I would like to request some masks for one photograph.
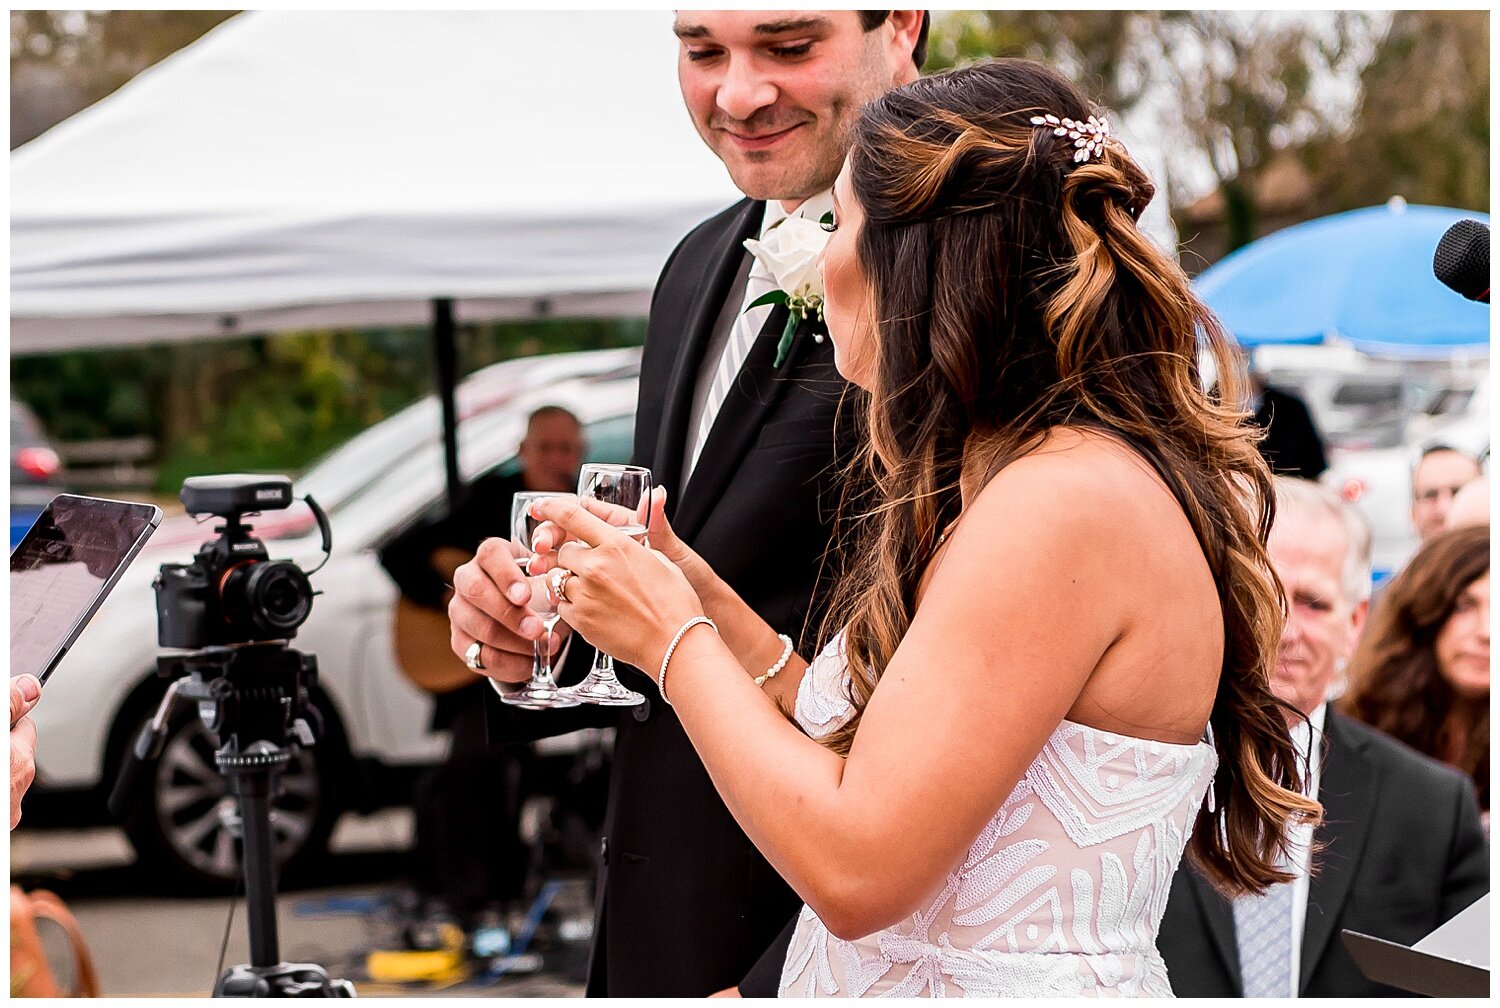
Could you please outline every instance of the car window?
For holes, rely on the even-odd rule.
[[[1282,371],[1266,372],[1263,377],[1266,384],[1276,389],[1306,401],[1308,397],[1306,386],[1306,376],[1294,373]]]
[[[1450,413],[1460,413],[1468,408],[1475,394],[1475,390],[1471,388],[1450,388],[1440,389],[1430,400],[1423,411],[1430,416],[1438,416]]]
[[[1341,407],[1386,407],[1399,408],[1403,402],[1403,388],[1399,382],[1374,382],[1362,381],[1346,381],[1340,384],[1333,395],[1333,405]]]
[[[388,471],[440,449],[441,418],[436,398],[429,395],[360,433],[311,464],[297,477],[296,485],[303,493],[312,493],[330,514],[374,488]],[[490,365],[464,378],[457,391],[461,430],[468,430],[531,389],[578,379],[602,380],[635,378],[639,368],[639,347],[520,358]]]
[[[586,462],[629,464],[634,442],[634,414],[626,416],[610,418],[588,425],[585,430],[589,447]]]
[[[608,418],[584,425],[584,431],[589,448],[584,461],[589,462],[625,464],[629,462],[633,447],[634,414]],[[519,471],[519,458],[511,457],[489,470],[505,475],[512,475]]]

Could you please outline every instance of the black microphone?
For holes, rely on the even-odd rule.
[[[1435,276],[1445,285],[1469,300],[1489,303],[1490,281],[1489,255],[1490,229],[1488,225],[1472,219],[1464,219],[1455,223],[1444,233],[1435,250],[1433,265]]]

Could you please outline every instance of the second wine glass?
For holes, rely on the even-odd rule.
[[[602,502],[611,506],[611,522],[643,545],[646,541],[653,478],[649,469],[635,466],[604,464],[585,464],[580,471],[579,497]],[[598,648],[589,675],[581,682],[565,690],[566,694],[583,702],[606,706],[634,706],[644,702],[645,697],[620,683],[615,672],[613,658]]]

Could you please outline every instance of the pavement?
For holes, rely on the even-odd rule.
[[[582,997],[591,914],[587,878],[556,878],[542,925],[528,955],[511,960],[516,969],[496,975],[469,975],[440,985],[375,983],[367,975],[368,952],[401,948],[401,880],[411,839],[411,811],[403,808],[365,817],[346,815],[334,835],[326,868],[304,887],[277,895],[278,938],[282,961],[318,963],[333,977],[351,979],[359,997]],[[208,995],[223,968],[250,960],[244,899],[235,900],[227,941],[224,928],[231,917],[231,902],[227,897],[166,894],[134,863],[133,853],[119,828],[29,830],[24,823],[11,837],[11,877],[27,888],[49,888],[63,897],[76,917],[92,953],[105,997],[188,997]],[[61,980],[71,968],[60,933],[48,928],[43,934]]]

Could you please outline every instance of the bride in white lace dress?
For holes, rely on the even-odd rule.
[[[800,915],[782,976],[782,996],[1003,996],[1007,995],[1062,996],[1114,992],[1124,996],[1171,996],[1164,967],[1153,943],[1171,881],[1217,762],[1211,743],[1171,744],[1109,733],[1065,719],[938,892],[906,920],[874,934],[847,941],[832,936],[809,906]],[[837,638],[814,661],[802,680],[796,705],[797,722],[815,739],[840,726],[851,714],[841,639]]]
[[[544,500],[534,510],[573,537],[559,549],[562,617],[594,644],[652,675],[740,826],[806,902],[784,961],[783,995],[1170,995],[1170,980],[1154,945],[1172,877],[1185,854],[1227,892],[1257,891],[1289,877],[1277,867],[1289,821],[1316,818],[1318,806],[1302,798],[1282,706],[1266,688],[1282,616],[1265,549],[1270,481],[1241,413],[1228,343],[1181,273],[1135,226],[1153,187],[1081,94],[1051,70],[1029,61],[999,60],[899,87],[865,108],[834,192],[836,222],[822,261],[826,316],[839,370],[868,399],[860,462],[851,470],[822,651],[810,665],[789,650],[804,614],[770,628],[671,532],[658,491],[647,550],[578,502]],[[1227,407],[1206,395],[1198,370],[1198,332],[1217,361]]]

